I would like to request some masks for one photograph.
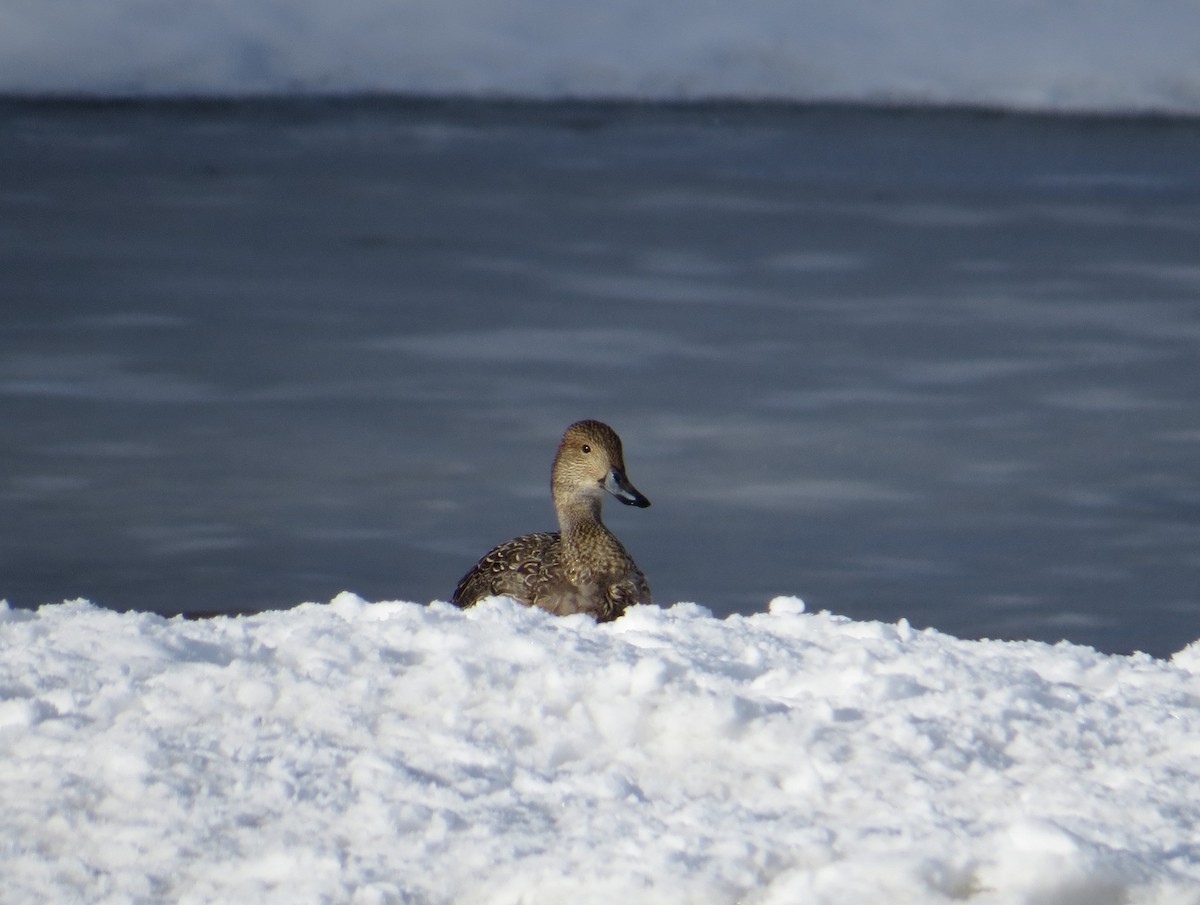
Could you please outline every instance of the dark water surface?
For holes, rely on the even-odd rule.
[[[583,416],[608,420],[624,436],[630,477],[655,505],[644,512],[609,504],[606,518],[646,571],[658,602],[699,601],[718,614],[759,611],[780,592],[858,619],[908,620],[964,636],[1077,640],[1110,651],[1173,652],[1200,634],[1200,123],[832,109],[543,106],[351,102],[0,106],[0,595],[19,607],[83,596],[107,606],[173,613],[282,607],[349,589],[372,599],[445,600],[462,572],[495,541],[554,524],[548,498],[549,461],[563,427]]]

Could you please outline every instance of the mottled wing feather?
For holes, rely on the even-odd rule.
[[[452,602],[461,607],[468,607],[489,596],[508,596],[528,605],[533,603],[537,596],[537,589],[547,581],[549,571],[557,568],[560,560],[560,540],[558,532],[541,532],[518,537],[497,546],[483,557],[460,581],[452,597]]]

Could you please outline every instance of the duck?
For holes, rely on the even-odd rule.
[[[625,505],[646,509],[651,502],[627,479],[621,439],[609,425],[596,420],[581,420],[570,425],[563,434],[552,465],[551,489],[559,530],[524,534],[492,548],[459,582],[452,596],[452,603],[465,609],[490,596],[505,596],[559,615],[586,613],[601,623],[617,619],[630,605],[652,603],[647,580],[623,545],[601,520],[602,503],[606,492]]]

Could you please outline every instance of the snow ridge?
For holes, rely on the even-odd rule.
[[[637,607],[607,626],[582,617],[555,618],[499,598],[464,612],[447,604],[375,603],[344,593],[328,605],[196,622],[103,610],[81,601],[24,611],[0,608],[0,794],[6,805],[0,854],[6,901],[478,903],[849,903],[1198,903],[1200,864],[1193,840],[1200,812],[1200,644],[1166,660],[1105,655],[1073,645],[963,641],[934,631],[807,613],[795,597],[772,600],[768,613],[717,620],[700,606]]]

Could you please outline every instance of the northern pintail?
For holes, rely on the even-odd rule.
[[[647,581],[628,552],[601,520],[603,492],[609,492],[624,504],[645,508],[651,504],[626,478],[621,439],[607,424],[587,419],[568,426],[554,458],[551,489],[560,531],[527,534],[500,544],[483,557],[460,581],[451,600],[464,609],[489,596],[506,596],[560,615],[587,613],[602,621],[617,619],[630,604],[652,602]]]

